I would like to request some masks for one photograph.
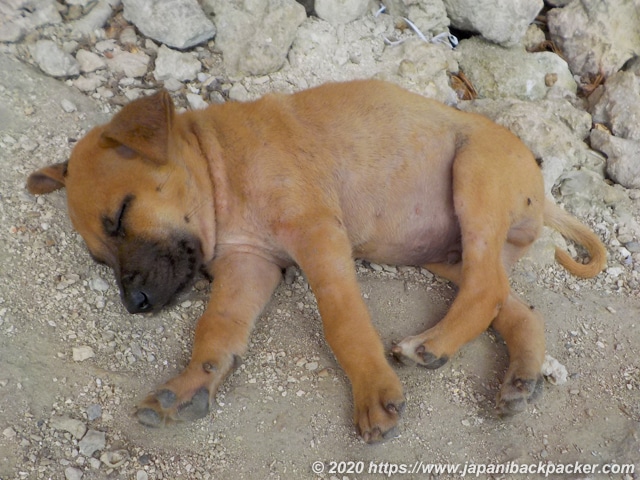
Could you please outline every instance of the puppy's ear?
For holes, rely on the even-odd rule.
[[[67,168],[67,162],[63,162],[45,167],[30,174],[27,180],[27,188],[30,193],[35,194],[46,194],[62,188],[65,186],[65,179]]]
[[[169,95],[164,89],[154,95],[135,100],[122,108],[105,127],[100,140],[100,146],[107,148],[118,148],[124,152],[132,152],[156,163],[163,164],[167,162],[168,143],[174,112],[174,105]]]

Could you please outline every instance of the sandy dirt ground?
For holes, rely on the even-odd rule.
[[[196,422],[163,429],[147,429],[133,419],[134,405],[150,390],[176,373],[186,364],[195,323],[207,300],[208,283],[200,281],[172,307],[154,316],[131,316],[121,306],[111,272],[93,263],[66,216],[64,191],[36,199],[23,188],[27,173],[50,162],[65,160],[75,140],[92,126],[107,119],[92,99],[5,56],[0,54],[0,479],[158,479],[201,478],[276,479],[456,478],[499,465],[532,469],[529,474],[480,474],[480,478],[541,478],[538,469],[579,468],[571,474],[552,473],[549,478],[597,478],[636,479],[640,474],[640,299],[637,293],[624,296],[596,281],[570,280],[560,268],[521,264],[513,275],[515,289],[546,316],[547,351],[568,369],[568,381],[562,385],[546,383],[543,398],[521,415],[506,420],[496,417],[493,403],[508,361],[503,342],[490,331],[474,341],[442,368],[434,372],[413,366],[394,366],[405,387],[407,405],[396,438],[370,447],[357,438],[352,424],[349,385],[324,340],[314,299],[300,274],[283,283],[257,325],[241,367],[228,379],[210,416]],[[456,294],[452,286],[412,267],[378,271],[365,263],[357,265],[364,296],[386,346],[439,320]],[[458,473],[428,473],[429,464],[458,465]],[[67,114],[60,106],[63,99],[71,101],[78,110]],[[625,463],[635,465],[635,473],[619,472]],[[582,464],[595,465],[595,471],[583,469]],[[404,474],[390,472],[418,467]]]

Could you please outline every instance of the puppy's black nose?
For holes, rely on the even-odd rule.
[[[130,314],[131,313],[143,313],[152,309],[152,306],[146,293],[140,290],[133,290],[124,293],[123,298],[123,303]]]

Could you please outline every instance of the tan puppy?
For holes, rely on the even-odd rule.
[[[76,145],[68,164],[57,164],[32,173],[27,184],[32,193],[46,193],[66,186],[70,218],[95,259],[113,267],[125,306],[132,313],[159,310],[188,285],[199,270],[205,268],[214,279],[209,305],[197,324],[191,361],[184,371],[149,395],[137,409],[140,422],[153,426],[205,416],[219,386],[245,349],[252,326],[279,282],[283,267],[299,264],[317,298],[327,340],[352,383],[357,430],[366,442],[378,441],[397,424],[404,402],[401,384],[387,360],[360,293],[352,258],[356,257],[380,263],[422,265],[460,285],[459,292],[448,314],[433,328],[395,344],[392,353],[433,369],[442,366],[459,348],[492,325],[506,340],[511,363],[498,396],[498,411],[505,414],[521,411],[540,388],[540,370],[545,351],[542,319],[509,291],[508,270],[536,239],[545,223],[587,248],[592,260],[581,265],[558,249],[557,260],[571,272],[584,278],[596,275],[605,266],[606,250],[591,231],[544,198],[542,177],[533,155],[512,133],[481,116],[464,113],[380,81],[359,81],[323,86],[291,95],[270,95],[251,103],[230,103],[177,115],[166,91],[133,102],[122,109],[108,124],[95,128]]]

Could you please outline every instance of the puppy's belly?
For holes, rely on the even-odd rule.
[[[443,214],[441,217],[434,218],[428,223],[399,224],[395,222],[391,225],[384,226],[366,243],[354,246],[354,256],[369,261],[394,265],[423,265],[427,263],[436,263],[445,262],[454,263],[460,260],[461,256],[460,230],[456,220]]]

